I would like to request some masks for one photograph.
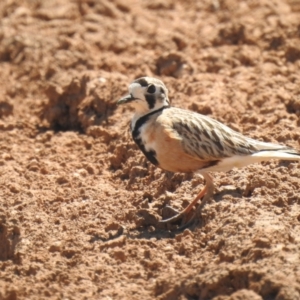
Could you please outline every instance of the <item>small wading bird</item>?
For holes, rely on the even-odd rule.
[[[247,165],[272,159],[291,160],[300,160],[300,152],[286,146],[263,142],[246,137],[223,124],[209,117],[183,109],[171,107],[168,95],[168,90],[162,81],[149,77],[143,77],[135,80],[129,86],[129,94],[118,101],[118,105],[129,104],[136,110],[130,124],[133,139],[149,161],[156,166],[171,172],[194,172],[203,176],[206,182],[205,186],[196,197],[183,211],[168,219],[159,221],[162,223],[171,223],[182,219],[182,226],[186,226],[188,214],[200,198],[202,200],[191,220],[200,213],[202,208],[213,193],[214,187],[212,179],[208,172],[220,171],[225,172],[235,167],[243,167]]]

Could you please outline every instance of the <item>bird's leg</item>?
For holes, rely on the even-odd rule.
[[[200,212],[208,200],[212,197],[214,190],[214,186],[212,177],[208,174],[204,173],[203,176],[205,178],[206,184],[206,193],[200,204],[197,209],[197,212]]]
[[[203,174],[204,178],[205,178],[206,184],[205,189],[206,187],[206,193],[202,200],[200,205],[197,207],[196,211],[190,220],[186,223],[182,222],[180,227],[177,229],[182,230],[188,227],[193,224],[196,220],[201,218],[201,212],[204,206],[207,202],[212,196],[214,191],[214,186],[213,181],[210,175],[208,174]]]
[[[204,197],[199,207],[200,207],[200,211],[207,201],[211,196],[213,192],[214,188],[213,184],[212,179],[208,174],[203,174],[204,179],[205,177],[206,184],[203,189],[202,189],[191,203],[182,211],[176,215],[170,218],[165,220],[162,220],[158,223],[166,224],[175,222],[181,219],[182,219],[182,224],[186,223],[187,217],[189,213],[191,210],[202,197]],[[199,209],[198,207],[197,211],[197,213]],[[194,216],[191,218],[194,219]]]

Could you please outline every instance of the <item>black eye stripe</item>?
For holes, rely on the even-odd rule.
[[[148,87],[147,91],[148,93],[153,94],[156,92],[156,88],[155,85],[152,84]]]
[[[152,94],[148,95],[145,95],[146,100],[148,104],[149,108],[150,109],[154,108],[156,100],[155,95],[151,95]]]

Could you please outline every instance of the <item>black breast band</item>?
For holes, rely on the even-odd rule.
[[[132,135],[133,139],[140,149],[151,163],[155,165],[158,165],[158,162],[156,158],[156,154],[154,150],[152,150],[146,151],[145,146],[142,141],[143,140],[139,137],[140,131],[141,126],[146,123],[151,116],[157,113],[162,111],[167,108],[169,108],[169,106],[165,106],[157,110],[151,112],[143,116],[137,120],[134,127],[132,131]]]

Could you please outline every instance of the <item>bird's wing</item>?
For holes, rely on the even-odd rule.
[[[184,151],[188,154],[201,160],[218,160],[229,157],[250,155],[260,150],[260,142],[248,138],[237,132],[236,132],[225,125],[211,118],[192,112],[174,108],[165,111],[170,115],[172,129],[176,131],[181,140]],[[262,143],[266,145],[273,145],[275,144]]]

